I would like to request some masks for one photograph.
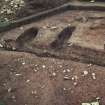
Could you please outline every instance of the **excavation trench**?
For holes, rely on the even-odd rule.
[[[42,12],[36,15],[19,20],[12,23],[11,27],[8,26],[0,28],[1,33],[0,34],[0,94],[0,104],[3,103],[6,105],[81,105],[82,103],[97,102],[99,98],[100,105],[105,105],[105,54],[105,22],[104,24],[105,18],[105,5],[101,7],[95,3],[83,5],[85,3],[79,4],[73,4],[70,6],[66,5],[50,10]],[[20,25],[22,27],[16,27]]]
[[[41,57],[54,57],[60,59],[66,59],[71,60],[88,63],[92,63],[98,65],[105,66],[105,53],[104,48],[101,47],[104,46],[104,39],[102,35],[103,35],[104,31],[103,32],[105,24],[104,26],[103,22],[101,22],[105,20],[105,13],[104,15],[105,8],[104,6],[100,4],[98,5],[97,3],[92,5],[93,4],[88,4],[84,5],[80,4],[76,3],[78,4],[66,4],[64,5],[51,10],[40,13],[37,15],[32,15],[34,16],[24,18],[13,23],[16,26],[24,24],[22,30],[19,30],[19,27],[10,31],[3,33],[3,35],[0,39],[6,39],[3,46],[4,50],[10,50],[10,51],[14,50],[20,52],[27,52],[35,54]],[[37,19],[43,16],[43,20],[37,22],[33,19]],[[95,36],[100,38],[100,39],[99,43],[97,40],[93,40]],[[103,26],[102,30],[98,30],[97,30],[97,26],[99,27],[98,29],[102,26]],[[91,26],[95,27],[93,26],[96,25],[96,28],[91,28]],[[31,23],[28,25],[26,21],[30,22]],[[97,36],[98,31],[101,34]],[[47,14],[48,16],[45,20],[46,15]],[[5,27],[2,31],[6,29],[6,27]],[[53,15],[51,17],[50,13],[51,14]],[[94,41],[92,43],[91,39],[92,40]],[[91,29],[92,31],[88,30]],[[81,9],[86,9],[84,10]],[[101,11],[98,10],[103,10]],[[90,33],[87,32],[92,32]]]

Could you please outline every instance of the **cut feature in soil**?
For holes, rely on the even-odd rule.
[[[51,48],[55,49],[58,48],[56,49],[62,48],[63,45],[66,41],[67,43],[67,40],[71,37],[73,32],[75,29],[75,27],[73,26],[71,27],[67,27],[60,32],[56,40],[51,43],[50,46]]]
[[[19,43],[17,44],[21,46],[24,45],[25,43],[29,43],[31,41],[37,36],[38,32],[38,28],[37,28],[31,27],[33,28],[30,28],[25,31],[16,39],[16,43]]]
[[[25,44],[28,44],[37,36],[38,32],[38,28],[31,27],[33,28],[30,28],[24,31],[16,40],[10,39],[4,40],[3,48],[7,50],[12,51],[19,49],[22,49],[20,48],[24,47]]]

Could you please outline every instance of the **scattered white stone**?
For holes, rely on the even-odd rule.
[[[60,65],[58,66],[61,68],[64,66]]]
[[[9,19],[8,18],[4,18],[6,22],[7,21],[8,23]]]
[[[73,45],[72,41],[71,43],[68,43],[68,47],[72,46]]]
[[[74,76],[73,78],[72,76],[72,80],[75,80]]]
[[[35,64],[35,68],[36,67],[39,65]]]
[[[92,3],[93,3],[96,1],[94,0],[89,1]]]
[[[72,70],[68,69],[67,68],[67,72],[70,72]]]
[[[12,88],[10,88],[9,87],[8,92],[11,92]]]
[[[12,47],[12,50],[15,51],[17,49],[14,47]]]
[[[7,14],[12,14],[13,12],[13,11],[9,9],[5,12],[7,12]]]
[[[37,94],[37,91],[35,90],[31,92],[33,95]]]
[[[3,86],[6,86],[8,84],[4,83]]]
[[[41,28],[46,29],[47,29],[47,26],[44,26]]]
[[[97,97],[96,100],[100,100],[100,97]]]
[[[63,73],[66,73],[66,70],[63,70]]]
[[[16,98],[13,94],[12,99],[16,99]]]
[[[21,76],[23,74],[14,74],[17,76]]]
[[[64,88],[62,89],[65,91],[68,89]]]
[[[92,77],[95,81],[96,77],[96,74],[94,73],[92,73]]]
[[[78,76],[76,75],[71,78],[73,80],[77,80],[78,78]]]
[[[76,81],[78,78],[78,76],[76,75],[74,77]]]
[[[93,73],[92,72],[92,76],[95,76],[97,74]]]
[[[3,46],[4,45],[0,44],[0,47],[3,48]]]
[[[83,71],[84,76],[88,75],[88,71]]]
[[[42,89],[45,88],[46,85],[42,85],[41,87]]]
[[[53,71],[52,76],[56,76],[56,73],[54,72]]]
[[[67,70],[63,70],[63,73],[67,73],[66,72],[68,73],[72,70],[69,69],[65,69]]]
[[[25,65],[25,62],[22,62],[22,65]]]
[[[5,3],[2,3],[1,7],[0,7],[0,13],[3,14],[3,15],[0,16],[4,18],[7,17],[10,20],[8,16],[8,14],[10,14],[14,16],[16,14],[16,11],[21,8],[20,7],[24,6],[25,3],[24,3],[24,0],[5,0]],[[4,15],[5,12],[5,15]],[[7,15],[5,16],[5,15]],[[3,1],[3,0],[2,0]]]
[[[23,30],[25,28],[21,27],[20,26],[20,30]]]
[[[55,26],[53,26],[49,29],[54,30],[58,28]]]
[[[92,65],[93,64],[88,64],[88,67],[91,67]]]
[[[31,80],[26,80],[26,83],[29,83],[30,81]]]
[[[5,0],[5,2],[9,1],[10,0]]]
[[[39,70],[35,69],[34,68],[34,72],[37,72]]]
[[[84,103],[81,104],[83,105],[99,105],[99,102],[96,101],[96,102]]]
[[[65,75],[64,78],[65,80],[69,80],[71,78],[67,75]]]
[[[71,24],[68,24],[68,26],[71,26]]]
[[[74,84],[75,87],[77,84],[77,82],[72,83]]]

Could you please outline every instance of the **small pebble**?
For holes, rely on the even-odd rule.
[[[100,97],[97,97],[96,100],[100,100]]]
[[[17,49],[14,47],[12,47],[12,50],[15,51]]]
[[[62,89],[65,91],[68,89],[64,88]]]
[[[25,62],[22,62],[22,65],[25,65]]]
[[[56,76],[56,73],[54,72],[53,71],[52,76]]]
[[[29,83],[30,81],[31,80],[26,80],[26,83]]]
[[[73,78],[72,76],[72,80],[75,80],[74,76]]]
[[[10,88],[9,87],[8,92],[11,92],[12,88]]]
[[[12,96],[12,99],[16,99],[16,97],[14,96]]]
[[[66,73],[66,70],[63,70],[63,73]]]
[[[0,44],[0,47],[3,48],[3,46],[4,45]]]
[[[84,76],[88,75],[88,71],[83,71]]]
[[[37,72],[39,70],[34,69],[34,72]]]
[[[21,27],[20,26],[20,30],[23,30],[25,28]]]
[[[75,87],[77,84],[77,82],[72,83],[74,84]]]
[[[68,69],[67,68],[67,72],[70,72],[72,70]]]
[[[94,73],[92,73],[92,77],[95,81],[96,77],[96,74]]]
[[[93,3],[96,1],[94,0],[89,1],[92,3]]]
[[[58,28],[55,26],[53,26],[49,29],[54,30]]]
[[[58,66],[61,68],[64,66],[60,65]]]
[[[92,65],[93,64],[88,64],[88,67],[91,67]]]
[[[33,95],[37,94],[37,91],[36,90],[31,92]]]
[[[23,74],[14,74],[17,76],[21,76]]]
[[[42,65],[42,68],[45,69],[47,67],[44,65]]]
[[[67,75],[65,76],[64,77],[65,80],[69,80],[71,78]]]
[[[68,47],[73,46],[73,43],[68,43]]]

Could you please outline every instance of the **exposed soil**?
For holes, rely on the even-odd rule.
[[[104,67],[96,66],[97,65],[84,64],[75,62],[56,59],[44,58],[40,58],[30,54],[22,53],[4,52],[0,52],[0,80],[0,100],[6,104],[7,105],[36,105],[34,104],[41,105],[66,105],[64,104],[71,105],[77,105],[77,104],[81,105],[82,102],[96,101],[96,97],[100,97],[102,105],[104,105],[105,103],[105,96],[104,92],[105,88],[105,72]],[[86,75],[84,75],[84,71],[86,71],[89,73]],[[94,76],[93,74],[95,74],[95,78]]]
[[[104,94],[105,86],[105,68],[101,66],[91,64],[91,62],[85,63],[75,62],[70,59],[68,60],[64,58],[61,59],[53,57],[53,58],[47,56],[43,57],[38,57],[32,53],[39,53],[46,50],[53,52],[57,55],[59,51],[59,57],[65,54],[67,59],[71,53],[75,58],[78,57],[82,60],[80,56],[73,55],[72,49],[66,46],[71,46],[72,43],[80,42],[79,44],[81,47],[83,43],[86,48],[96,49],[100,49],[104,51],[102,47],[104,43],[104,29],[105,27],[103,23],[105,16],[104,12],[94,11],[80,11],[70,11],[60,14],[51,17],[38,22],[32,23],[12,30],[7,32],[1,33],[0,39],[1,47],[4,47],[4,50],[1,49],[0,54],[0,101],[7,105],[80,105],[84,102],[89,102],[96,101],[96,98],[100,97],[100,104],[103,105],[105,104],[105,92]],[[81,50],[74,52],[81,54],[80,55],[84,56]],[[88,49],[86,54],[89,56],[89,59],[94,56],[88,54]],[[25,53],[28,52],[26,49],[27,48],[31,49],[31,53]],[[23,43],[17,47],[18,43],[19,42]],[[19,52],[17,52],[21,50],[25,52]],[[102,56],[97,54],[96,52],[96,56]],[[11,49],[15,47],[17,49]],[[60,48],[57,46],[61,45]],[[100,40],[95,40],[98,38]],[[51,46],[52,44],[56,46]],[[9,49],[6,47],[9,46]],[[12,51],[5,51],[10,50]],[[57,47],[57,49],[54,48]]]
[[[99,19],[93,20],[93,19],[89,22],[88,22],[85,24],[81,23],[83,24],[80,24],[77,30],[74,34],[70,40],[74,43],[76,43],[82,46],[87,47],[99,49],[104,49],[105,37],[105,29],[104,31],[105,27],[105,24],[102,22],[105,21],[105,19]],[[77,31],[80,31],[78,35]]]

